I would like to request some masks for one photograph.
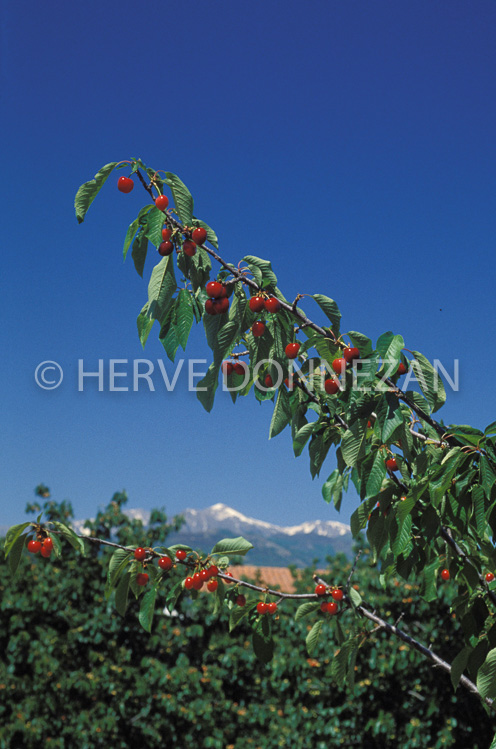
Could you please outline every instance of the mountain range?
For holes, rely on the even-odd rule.
[[[349,526],[341,522],[316,520],[292,526],[281,526],[247,516],[222,503],[218,503],[201,510],[187,509],[182,512],[185,522],[180,531],[172,534],[167,538],[167,545],[183,543],[193,548],[208,552],[221,538],[242,536],[252,543],[254,547],[246,556],[246,563],[259,566],[272,566],[285,567],[291,564],[301,567],[309,566],[314,562],[321,566],[325,564],[326,557],[341,553],[351,558],[352,550],[352,538]],[[126,509],[126,514],[133,518],[140,518],[146,526],[151,513],[142,509]],[[75,520],[72,525],[78,532],[83,533],[84,520]]]

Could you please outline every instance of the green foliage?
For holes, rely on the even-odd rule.
[[[0,581],[0,749],[37,749],[40,745],[72,749],[76,735],[80,749],[111,746],[120,749],[133,745],[159,749],[165,746],[272,749],[297,742],[300,749],[341,745],[373,747],[469,747],[485,749],[494,724],[473,696],[459,688],[455,696],[448,675],[435,670],[408,646],[393,641],[383,632],[358,624],[351,610],[333,618],[322,614],[318,602],[284,601],[275,620],[256,615],[257,593],[249,593],[245,608],[235,606],[236,588],[228,590],[228,610],[214,615],[211,594],[178,597],[174,574],[157,588],[155,582],[138,600],[131,593],[125,617],[116,613],[104,593],[110,558],[113,571],[126,552],[116,555],[91,543],[92,553],[83,558],[66,542],[61,557],[46,560],[23,553],[16,578],[6,573],[4,560]],[[359,560],[352,581],[361,590],[349,589],[356,603],[369,599],[392,620],[403,614],[402,625],[415,637],[428,630],[437,650],[448,660],[463,646],[462,626],[448,612],[454,593],[444,585],[430,605],[421,601],[418,585],[393,580],[384,589],[376,585],[376,573],[366,557]],[[126,496],[118,493],[90,525],[101,537],[121,534],[123,542],[132,540],[134,521],[123,513]],[[162,511],[156,512],[151,530],[135,526],[136,539],[164,543],[169,529]],[[325,580],[343,586],[351,570],[344,556],[329,560]],[[129,571],[121,574],[117,596],[129,596]],[[312,589],[312,569],[296,584],[301,592]],[[480,679],[491,685],[492,653]],[[167,607],[175,616],[163,615],[164,588],[168,590]],[[313,654],[305,660],[301,651],[306,638]],[[58,516],[53,503],[49,517]]]

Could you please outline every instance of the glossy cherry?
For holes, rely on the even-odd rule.
[[[137,561],[142,561],[145,559],[146,555],[146,550],[141,547],[137,547],[134,552],[134,556]]]
[[[184,586],[187,590],[191,590],[193,588],[193,584],[194,582],[192,577],[188,576],[189,577],[186,577],[184,582]]]
[[[173,251],[174,247],[173,243],[169,240],[165,240],[161,242],[159,246],[158,251],[161,256],[166,256],[170,255]]]
[[[169,200],[167,196],[163,195],[159,195],[155,200],[155,205],[159,210],[164,211],[168,208]]]
[[[340,386],[338,381],[334,378],[330,378],[325,380],[324,385],[324,389],[327,394],[332,395],[338,392]]]
[[[52,538],[48,536],[43,540],[42,545],[44,550],[51,552],[53,550],[53,546],[54,546]]]
[[[247,370],[246,368],[246,364],[243,362],[235,362],[233,366],[234,373],[243,376],[245,376]]]
[[[241,607],[244,607],[246,603],[246,598],[243,594],[239,594],[236,599],[236,604]]]
[[[327,603],[327,613],[331,615],[332,615],[336,614],[339,608],[337,603],[335,601],[331,601]]]
[[[209,297],[217,299],[223,297],[223,291],[224,287],[220,282],[212,281],[206,284],[206,292]]]
[[[196,590],[200,590],[203,586],[204,580],[201,578],[201,574],[197,572],[193,576],[193,588]]]
[[[256,295],[258,296],[251,297],[249,301],[249,307],[252,312],[258,313],[265,309],[265,305],[263,297]]]
[[[488,572],[487,574],[486,572],[485,579],[487,583],[489,583],[493,581],[495,577],[495,576],[492,572]]]
[[[398,470],[398,465],[396,459],[397,458],[390,458],[385,461],[386,468],[390,471],[392,472]]]
[[[224,361],[221,366],[221,369],[224,375],[227,376],[231,375],[233,371],[233,363],[228,361]]]
[[[170,240],[172,236],[172,230],[166,226],[165,225],[162,229],[161,233],[162,235],[162,239],[165,241]]]
[[[256,608],[258,613],[262,615],[268,613],[268,604],[264,602],[259,602]]]
[[[218,567],[214,564],[215,565],[211,565],[208,569],[208,573],[210,578],[217,576],[219,571]]]
[[[226,312],[229,308],[229,299],[225,297],[224,298],[214,299],[213,302],[213,306],[215,310],[215,314],[222,314]]]
[[[314,591],[317,596],[322,596],[326,594],[327,590],[326,586],[322,584],[318,584],[315,588],[315,591]]]
[[[275,313],[279,311],[281,307],[280,301],[274,297],[270,297],[264,300],[264,305],[266,310],[271,313]]]
[[[207,588],[210,592],[214,592],[217,590],[218,586],[218,582],[216,579],[212,579],[207,582]]]
[[[408,369],[408,367],[402,362],[401,361],[398,367],[397,372],[396,374],[401,375],[403,375],[407,373]]]
[[[148,582],[150,576],[146,573],[138,573],[136,577],[136,581],[137,585],[141,586],[145,586]]]
[[[346,347],[343,351],[343,357],[347,363],[349,363],[356,359],[360,359],[360,353],[358,348],[354,347]]]
[[[251,330],[254,337],[260,337],[264,334],[266,327],[263,321],[257,321],[253,323]]]
[[[27,543],[27,548],[29,552],[35,554],[41,551],[42,545],[40,541],[33,539],[32,539]]]
[[[192,235],[192,239],[195,244],[200,245],[204,244],[207,238],[207,232],[205,228],[201,227],[198,227],[193,230]]]
[[[450,574],[449,569],[445,568],[444,570],[443,568],[440,574],[440,575],[443,581],[446,581],[450,579]]]
[[[124,193],[130,193],[134,187],[134,183],[132,179],[125,176],[121,176],[118,180],[117,184],[118,190]]]
[[[171,569],[173,565],[173,563],[169,556],[162,556],[158,561],[158,567],[164,571],[167,571]]]
[[[346,359],[342,358],[336,358],[332,363],[332,368],[337,375],[341,375],[345,370],[346,366]]]
[[[273,386],[273,382],[272,378],[270,374],[269,374],[265,376],[264,381],[265,387],[270,388],[274,387]]]
[[[42,544],[40,552],[41,556],[45,558],[49,558],[52,552],[52,550],[46,547]]]
[[[344,596],[344,592],[340,589],[336,588],[331,591],[331,595],[334,600],[339,602],[343,600]]]
[[[176,552],[176,559],[180,561],[184,561],[186,559],[187,555],[187,551],[183,549],[178,549]]]
[[[295,359],[298,355],[298,353],[300,349],[300,343],[296,342],[294,342],[286,345],[285,350],[285,354],[287,358],[291,359]]]
[[[215,302],[216,300],[211,299],[207,299],[205,303],[205,310],[207,314],[212,315],[216,315],[217,311],[215,306]]]
[[[269,602],[267,605],[267,612],[270,614],[274,615],[277,611],[277,604],[274,602]]]
[[[192,257],[196,254],[197,248],[196,244],[193,242],[189,240],[185,240],[183,243],[182,248],[184,252],[188,257]]]

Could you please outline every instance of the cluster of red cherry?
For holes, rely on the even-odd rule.
[[[339,588],[329,589],[325,584],[318,584],[315,589],[315,594],[320,597],[329,595],[329,592],[333,600],[329,601],[321,601],[320,609],[323,613],[327,613],[331,615],[337,614],[339,607],[338,603],[342,601],[344,597],[343,591]]]
[[[42,557],[49,558],[52,552],[53,548],[53,539],[49,536],[47,536],[41,540],[37,539],[30,539],[27,544],[27,548],[29,553],[35,554],[40,553]]]
[[[206,284],[206,292],[209,297],[205,303],[205,310],[207,314],[211,315],[224,314],[229,308],[229,303],[227,287],[223,284],[217,281],[212,281]]]

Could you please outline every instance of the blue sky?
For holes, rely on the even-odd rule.
[[[267,442],[271,406],[246,399],[235,406],[222,394],[208,415],[184,383],[174,393],[156,392],[99,393],[94,386],[77,392],[77,359],[96,369],[99,358],[167,360],[153,332],[143,353],[136,332],[136,317],[146,298],[146,283],[120,255],[126,227],[146,200],[139,190],[121,196],[111,178],[80,227],[73,216],[75,190],[105,163],[139,156],[149,165],[177,173],[194,193],[196,213],[217,230],[222,255],[235,262],[248,253],[271,259],[285,295],[322,292],[337,300],[343,316],[343,330],[360,330],[375,339],[387,329],[403,334],[407,346],[447,364],[460,359],[460,392],[449,394],[444,421],[484,426],[496,418],[494,389],[496,317],[493,313],[496,222],[495,199],[496,59],[494,48],[496,5],[492,1],[338,2],[331,0],[202,3],[198,0],[159,3],[91,2],[83,5],[5,1],[1,15],[3,134],[2,320],[3,362],[0,385],[3,396],[1,525],[18,522],[37,482],[48,483],[56,499],[70,498],[79,517],[93,514],[116,490],[127,489],[131,506],[164,506],[170,514],[220,501],[268,521],[290,524],[314,518],[347,520],[356,502],[351,494],[339,516],[321,500],[321,485],[335,465],[329,458],[319,479],[311,482],[306,455],[294,460],[288,432]],[[62,386],[53,392],[40,391],[33,380],[37,363],[49,359],[59,362],[66,372]],[[207,356],[200,329],[193,335],[187,356]]]

